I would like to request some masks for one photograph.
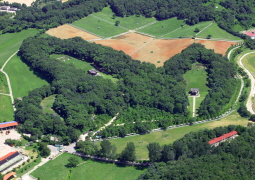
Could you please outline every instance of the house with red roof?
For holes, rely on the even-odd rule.
[[[1,172],[12,166],[21,161],[24,157],[24,156],[17,151],[13,152],[11,152],[0,158],[0,172]]]
[[[224,142],[228,140],[231,140],[238,136],[238,135],[237,131],[232,131],[226,134],[223,134],[222,136],[215,138],[207,142],[212,146],[216,146],[214,147],[218,146],[221,142]]]
[[[251,32],[247,32],[243,33],[245,34],[251,38],[251,39],[255,39],[255,31],[249,31]]]
[[[9,121],[11,122],[6,122],[0,123],[0,130],[4,130],[10,128],[14,128],[19,124],[15,121]]]

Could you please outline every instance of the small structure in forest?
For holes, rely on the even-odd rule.
[[[92,69],[87,72],[92,75],[97,75],[99,73],[94,69]]]
[[[226,134],[223,134],[222,136],[215,138],[207,142],[212,146],[216,146],[215,147],[219,145],[219,143],[224,142],[227,140],[231,140],[238,136],[238,135],[237,131],[232,131]]]
[[[197,88],[191,88],[190,95],[193,96],[199,96],[199,89]]]

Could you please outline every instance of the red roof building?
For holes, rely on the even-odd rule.
[[[220,142],[224,142],[229,139],[234,139],[237,135],[238,134],[237,131],[232,131],[226,134],[223,134],[222,136],[215,138],[207,142],[211,145],[214,146],[218,146]]]
[[[0,123],[0,129],[10,127],[16,126],[19,124],[15,121],[12,121],[8,122]]]
[[[255,31],[251,31],[253,32],[246,32],[243,34],[247,34],[245,35],[252,37],[250,38],[255,39]]]

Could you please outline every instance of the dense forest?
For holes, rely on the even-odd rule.
[[[173,145],[165,145],[161,147],[156,143],[152,143],[148,146],[148,150],[150,150],[150,159],[157,163],[149,167],[147,171],[137,179],[255,179],[254,174],[252,170],[255,165],[254,147],[255,137],[255,127],[251,124],[246,127],[231,125],[227,127],[219,127],[212,130],[205,130],[196,132],[192,132],[186,135],[181,139],[174,142]],[[216,147],[211,147],[206,142],[225,133],[232,131],[235,130],[238,132],[239,136],[232,141],[223,143]],[[155,150],[158,150],[159,156],[152,155]],[[169,153],[165,153],[166,149]]]

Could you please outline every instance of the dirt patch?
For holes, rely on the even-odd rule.
[[[66,39],[76,37],[78,36],[84,39],[85,40],[100,39],[102,38],[93,35],[81,30],[69,25],[63,25],[56,28],[51,29],[46,32],[48,34],[62,39]]]
[[[33,1],[36,1],[34,0],[4,0],[7,1],[10,3],[16,2],[17,3],[23,4],[23,3],[27,5],[28,6],[30,6]]]
[[[141,47],[153,38],[146,36],[134,33],[130,33],[118,37],[114,39],[105,40],[95,41],[96,44],[100,44],[102,45],[111,47],[116,50],[121,50],[125,52],[125,53],[129,55],[134,52]]]
[[[234,42],[218,41],[201,40],[200,40],[196,41],[196,43],[198,43],[202,44],[208,49],[213,49],[215,53],[218,53],[223,55],[224,56],[225,56],[227,51],[229,47],[231,47],[232,44],[237,44]]]
[[[137,59],[138,60],[152,63],[156,65],[157,67],[162,66],[163,66],[164,62],[176,54],[181,52],[184,49],[193,43],[194,43],[194,40],[192,39],[187,39],[169,40],[155,39],[142,49],[134,54],[132,56],[133,59]]]

